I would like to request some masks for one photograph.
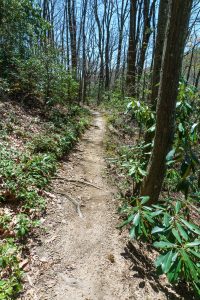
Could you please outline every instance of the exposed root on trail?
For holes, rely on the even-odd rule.
[[[86,181],[71,179],[69,179],[61,177],[55,177],[51,178],[54,180],[58,180],[70,182],[75,183],[85,184],[86,185],[91,186],[97,189],[102,190],[102,188],[91,183]]]
[[[56,192],[57,194],[65,197],[69,200],[76,206],[77,212],[80,218],[83,218],[83,214],[82,214],[80,206],[81,206],[79,202],[68,195],[64,194],[66,193]]]

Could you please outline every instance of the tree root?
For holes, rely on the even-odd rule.
[[[85,184],[86,185],[91,186],[97,189],[101,190],[103,189],[87,181],[78,180],[72,179],[68,179],[61,177],[54,177],[51,179],[56,180],[61,180],[69,182],[73,182],[76,183],[76,182],[81,184]]]
[[[64,193],[58,192],[56,192],[57,194],[65,197],[73,203],[76,207],[77,212],[80,218],[83,218],[83,214],[82,214],[80,206],[81,206],[79,202],[68,195]]]

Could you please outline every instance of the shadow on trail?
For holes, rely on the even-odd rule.
[[[139,278],[143,280],[139,285],[140,289],[145,287],[145,279],[148,281],[154,291],[157,293],[160,291],[166,295],[168,299],[173,300],[183,299],[186,300],[197,300],[193,292],[189,289],[187,285],[183,283],[181,283],[175,286],[168,284],[165,287],[161,282],[160,277],[156,274],[156,270],[153,264],[151,259],[149,258],[139,249],[131,242],[129,241],[124,249],[124,252],[120,254],[126,259],[132,262],[131,270],[136,273],[132,276],[135,278]],[[153,252],[149,248],[148,251]]]

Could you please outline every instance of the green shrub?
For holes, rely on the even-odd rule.
[[[22,277],[22,272],[19,267],[19,261],[17,257],[18,255],[19,249],[15,244],[13,239],[8,239],[0,242],[0,266],[1,270],[0,289],[0,299],[5,300],[9,300],[16,296],[21,290],[22,286],[20,282]]]
[[[40,222],[38,220],[34,220],[34,221],[30,219],[30,217],[26,214],[18,214],[17,218],[17,222],[14,229],[17,237],[22,238],[28,234],[31,230],[31,229],[40,225]]]
[[[56,155],[58,154],[58,144],[54,138],[48,136],[38,135],[32,140],[30,148],[31,146],[33,153],[52,153]]]
[[[166,274],[170,283],[175,283],[181,281],[187,281],[200,296],[200,265],[199,261],[200,257],[200,229],[197,225],[190,221],[190,201],[177,200],[171,199],[164,199],[162,204],[148,206],[149,197],[132,197],[130,203],[122,207],[121,213],[128,216],[123,223],[118,226],[120,228],[126,225],[129,225],[131,238],[138,239],[138,238],[152,242],[154,247],[161,253],[156,260],[155,263],[159,274]]]

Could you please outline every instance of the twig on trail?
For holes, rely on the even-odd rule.
[[[76,206],[77,212],[80,218],[83,218],[83,215],[81,211],[79,202],[68,195],[64,194],[66,193],[56,192],[57,194],[65,197],[69,200]]]
[[[100,129],[100,127],[96,125],[92,124],[90,126],[95,128]]]
[[[94,187],[95,188],[101,190],[103,189],[87,181],[77,180],[73,179],[69,179],[61,177],[54,177],[51,179],[56,180],[61,180],[69,182],[79,183]]]

